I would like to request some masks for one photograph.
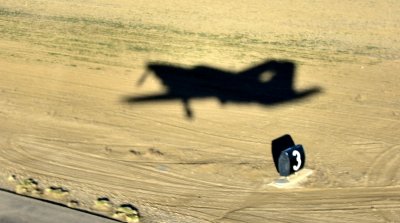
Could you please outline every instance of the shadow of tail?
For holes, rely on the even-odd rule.
[[[277,92],[269,97],[263,98],[264,99],[260,101],[261,104],[268,105],[273,105],[277,104],[290,102],[302,100],[312,95],[314,95],[322,92],[322,89],[318,87],[313,87],[315,88],[312,88],[300,91],[282,91],[280,94]]]

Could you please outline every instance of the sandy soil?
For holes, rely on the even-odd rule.
[[[138,209],[144,222],[400,222],[400,103],[399,76],[400,64],[400,4],[396,1],[278,1],[249,0],[243,1],[203,0],[187,3],[176,0],[153,1],[57,0],[1,0],[0,5],[0,187],[65,203],[75,201],[78,208],[110,215],[119,204],[131,204]],[[188,67],[202,65],[235,72],[270,59],[290,60],[297,64],[295,88],[299,90],[317,86],[324,90],[303,100],[268,106],[252,103],[229,103],[223,106],[214,98],[190,101],[195,115],[192,120],[186,119],[180,100],[156,103],[128,104],[122,98],[162,92],[163,88],[159,80],[150,76],[142,87],[135,86],[147,63],[157,61]],[[270,152],[270,141],[289,132],[297,143],[304,144],[307,154],[307,167],[315,172],[300,188],[283,190],[267,186],[277,177]],[[99,196],[110,199],[110,209],[92,207]],[[65,189],[63,196],[50,196],[42,192],[51,186]],[[21,185],[21,180],[34,178],[35,186]]]

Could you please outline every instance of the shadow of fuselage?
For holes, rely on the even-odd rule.
[[[264,105],[274,105],[281,103],[300,99],[319,92],[320,88],[316,87],[301,91],[295,91],[294,87],[295,65],[292,61],[284,61],[270,60],[240,72],[231,72],[217,69],[205,66],[196,66],[192,68],[188,68],[180,67],[175,65],[159,63],[149,63],[145,75],[139,80],[138,84],[142,84],[149,73],[153,73],[163,84],[166,88],[167,92],[163,94],[133,97],[126,98],[126,102],[132,103],[160,101],[178,99],[184,103],[186,115],[191,118],[193,113],[188,103],[191,98],[202,98],[215,97],[223,104],[227,102],[240,103],[258,103]]]

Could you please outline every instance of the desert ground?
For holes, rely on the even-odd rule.
[[[390,0],[316,1],[214,0],[183,1],[173,0],[134,1],[124,0],[0,0],[0,188],[57,202],[72,207],[112,217],[120,205],[130,205],[138,210],[141,222],[155,223],[164,222],[247,222],[400,222],[400,40],[400,2]],[[165,93],[169,89],[152,73],[141,85],[137,84],[149,63],[172,64],[181,68],[205,67],[235,73],[272,60],[289,61],[295,65],[294,88],[298,91],[317,87],[321,91],[302,99],[273,104],[231,101],[220,103],[217,96],[190,99],[193,118],[186,117],[181,100],[162,100],[145,103],[128,103],[125,98]],[[268,185],[278,177],[271,155],[271,140],[289,133],[297,143],[303,145],[306,151],[306,168],[314,172],[295,188],[276,188]],[[129,216],[117,215],[118,220],[134,222]]]

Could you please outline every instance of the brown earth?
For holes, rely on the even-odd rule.
[[[39,193],[45,188],[56,186],[67,190],[60,202],[73,202],[76,208],[98,211],[92,207],[98,197],[108,197],[111,205],[129,203],[138,208],[144,222],[400,222],[400,92],[399,88],[400,52],[400,3],[396,1],[284,1],[243,0],[239,1],[203,0],[187,2],[175,0],[155,1],[57,0],[1,0],[0,5],[0,187],[14,190],[20,179],[33,178],[37,183],[35,196],[58,200]],[[147,63],[157,61],[188,67],[202,65],[235,72],[270,59],[292,60],[296,65],[296,90],[319,86],[323,91],[305,99],[271,106],[254,103],[228,103],[222,106],[215,98],[192,100],[191,105],[195,115],[191,120],[186,118],[179,100],[137,104],[124,103],[122,98],[162,92],[162,84],[152,76],[140,87],[135,86]],[[278,177],[270,153],[270,140],[289,132],[297,143],[304,144],[307,154],[307,168],[315,171],[299,189],[278,189],[267,185]]]

